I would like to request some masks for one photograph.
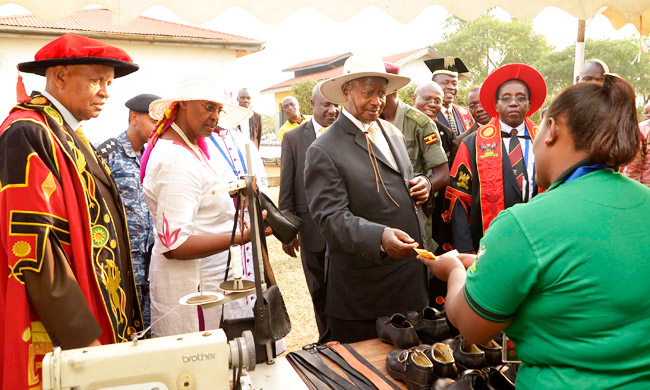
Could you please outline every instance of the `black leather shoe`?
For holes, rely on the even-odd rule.
[[[427,356],[433,364],[434,370],[434,374],[439,378],[450,378],[454,379],[458,376],[458,372],[453,355],[453,352],[449,346],[449,345],[441,343],[436,343],[433,345],[420,345],[419,347]]]
[[[477,347],[483,351],[484,351],[486,359],[488,365],[494,367],[503,364],[502,357],[502,347],[493,340],[491,340],[484,345],[480,344],[476,344]]]
[[[432,307],[426,307],[420,312],[413,316],[408,316],[408,321],[412,323],[421,341],[426,344],[433,344],[451,336],[446,317],[445,311],[439,311]]]
[[[487,381],[486,374],[478,370],[468,370],[462,374],[456,381],[452,381],[447,378],[440,379],[434,382],[432,389],[433,390],[487,390]]]
[[[403,314],[396,313],[390,317],[381,317],[376,320],[376,328],[379,339],[384,343],[391,344],[396,348],[406,349],[418,345],[419,341],[417,333],[415,329]]]
[[[489,367],[491,368],[484,369],[488,380],[487,386],[487,390],[515,390],[515,384],[506,377],[502,372],[495,368]]]
[[[456,365],[459,370],[475,369],[480,369],[485,367],[488,365],[485,357],[485,352],[480,349],[474,344],[468,342],[461,336],[457,336],[450,345],[452,349],[456,363]]]
[[[408,349],[396,349],[390,352],[386,359],[386,370],[391,377],[397,380],[404,382],[409,390],[430,390],[432,384],[435,378],[433,371],[433,365],[426,355],[416,347]]]

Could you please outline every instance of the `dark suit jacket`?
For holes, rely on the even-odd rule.
[[[406,232],[422,246],[424,239],[421,207],[417,206],[410,196],[408,180],[415,176],[400,131],[386,121],[378,120],[398,166],[398,170],[393,169],[382,154],[375,148],[378,168],[386,188],[399,205],[398,207],[389,199],[380,182],[378,191],[374,173],[368,153],[365,135],[342,113],[324,135],[318,138],[307,150],[305,173],[305,186],[310,212],[327,241],[326,305],[325,312],[333,317],[348,320],[371,320],[398,312],[419,310],[427,304],[427,269],[412,255],[403,259],[393,259],[380,250],[382,233],[386,227],[398,228]]]
[[[464,122],[459,114],[457,108],[456,110],[456,105],[452,104],[454,108],[452,111],[453,112],[455,121],[459,130],[458,136],[467,130]],[[441,110],[438,115],[436,119],[445,126],[451,129],[451,125]],[[458,135],[456,134],[453,134],[454,138]]]
[[[256,146],[259,150],[260,146],[262,133],[262,121],[261,114],[254,112],[252,117],[249,118],[250,138],[251,140]],[[236,128],[241,132],[241,127],[239,124]]]
[[[305,158],[307,149],[316,139],[315,132],[312,121],[309,120],[284,135],[281,148],[281,177],[279,199],[279,208],[297,214],[302,220],[300,231],[300,244],[302,249],[311,252],[319,252],[325,248],[325,240],[309,213],[308,205],[305,190],[304,176]]]
[[[441,136],[442,145],[448,159],[449,166],[451,167],[453,161],[451,158],[451,153],[454,137],[453,131],[447,126],[437,120],[432,121],[435,123],[438,130]]]

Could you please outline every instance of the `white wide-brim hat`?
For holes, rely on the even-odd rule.
[[[223,113],[219,116],[218,126],[227,129],[232,129],[252,116],[253,112],[248,109],[232,103],[228,98],[226,90],[217,83],[216,79],[206,74],[188,74],[179,81],[175,97],[168,99],[161,99],[153,101],[149,107],[149,113],[152,118],[158,120],[162,117],[169,106],[174,102],[203,100],[223,104]]]
[[[367,77],[382,77],[388,81],[386,92],[387,95],[394,93],[405,86],[410,82],[410,78],[393,74],[386,73],[384,61],[379,56],[356,55],[351,55],[344,64],[342,75],[327,80],[320,86],[320,90],[324,98],[334,103],[341,104],[345,103],[345,99],[341,88],[344,83],[355,79]]]

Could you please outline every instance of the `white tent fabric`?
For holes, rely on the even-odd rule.
[[[298,2],[294,0],[102,0],[76,0],[54,1],[32,0],[0,0],[0,4],[13,3],[26,8],[36,16],[45,20],[58,20],[88,5],[95,4],[103,5],[113,11],[116,23],[125,23],[135,18],[153,5],[160,5],[166,7],[188,23],[201,24],[209,21],[230,7],[237,6],[244,8],[261,20],[270,24],[279,23],[299,7],[311,7],[336,21],[344,21],[355,15],[365,7],[374,6],[386,12],[401,23],[407,23],[415,18],[422,10],[431,5],[438,4],[453,14],[465,20],[474,20],[489,8],[497,6],[503,9],[519,20],[531,20],[543,9],[549,6],[560,8],[577,18],[583,20],[591,18],[605,7],[610,7],[603,13],[612,20],[616,29],[627,23],[637,23],[637,27],[640,31],[642,26],[647,31],[650,21],[642,25],[641,21],[650,19],[650,0],[536,0],[532,1],[520,0],[410,0],[406,3],[402,0],[302,0]]]

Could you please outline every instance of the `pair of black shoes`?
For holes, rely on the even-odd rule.
[[[390,352],[386,359],[386,369],[388,373],[392,378],[405,383],[409,390],[429,390],[437,378],[456,378],[458,374],[451,348],[447,345],[442,343],[437,343],[433,345],[422,345],[405,349],[398,348]]]
[[[442,378],[435,381],[430,390],[515,390],[515,384],[510,380],[499,370],[493,367],[488,367],[481,370],[468,370],[464,372],[455,380],[447,378]]]
[[[458,368],[462,370],[473,369],[481,369],[488,366],[496,367],[502,364],[502,347],[493,340],[491,340],[484,345],[474,344],[467,341],[460,335],[455,338],[442,341],[450,346],[453,352]]]
[[[389,317],[381,317],[376,320],[376,328],[379,339],[384,343],[391,344],[396,348],[407,349],[417,345],[421,342],[428,344],[433,344],[449,337],[450,333],[449,327],[447,323],[445,312],[431,307],[427,307],[418,313],[411,313],[408,317],[399,313],[394,314]]]

